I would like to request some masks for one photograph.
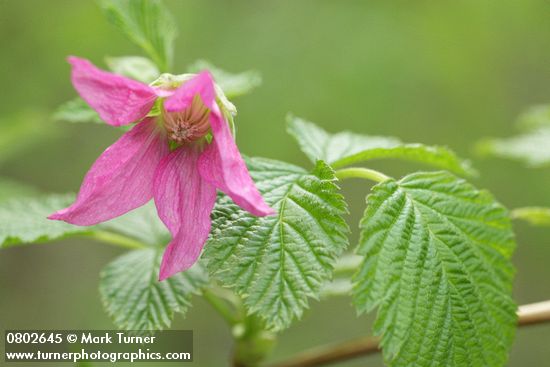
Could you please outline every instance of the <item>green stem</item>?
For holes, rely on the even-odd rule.
[[[240,321],[233,307],[230,303],[219,296],[213,291],[209,289],[204,289],[202,292],[203,298],[219,313],[230,326],[233,326]]]
[[[233,326],[233,335],[235,339],[235,346],[233,356],[232,367],[259,367],[262,363],[271,353],[276,343],[276,335],[271,331],[265,329],[264,323],[259,316],[253,315],[246,315],[242,322]]]
[[[366,168],[356,167],[352,167],[348,168],[341,169],[336,171],[335,174],[338,179],[355,178],[361,178],[371,180],[379,183],[390,179],[390,177],[378,171]]]
[[[340,257],[337,261],[334,267],[334,274],[345,274],[352,273],[356,272],[360,265],[363,260],[363,257],[358,255],[352,254],[347,254]]]
[[[92,238],[101,242],[121,247],[135,249],[140,249],[148,247],[142,243],[138,241],[122,235],[111,232],[98,230],[100,231],[94,231],[86,235],[87,237]]]
[[[234,367],[258,367],[261,363],[271,352],[275,344],[275,335],[271,332],[264,329],[264,324],[261,319],[254,315],[248,315],[242,303],[242,300],[231,291],[215,286],[203,290],[202,294],[204,298],[225,320],[229,324],[235,342],[232,365]]]

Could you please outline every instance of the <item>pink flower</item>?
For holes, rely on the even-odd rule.
[[[49,219],[61,220],[76,225],[88,226],[109,220],[141,206],[154,198],[159,216],[174,237],[165,250],[158,279],[163,280],[190,267],[197,261],[209,233],[211,225],[210,215],[216,200],[216,189],[221,190],[242,208],[257,216],[271,215],[275,213],[264,201],[254,184],[236,145],[227,121],[217,102],[214,82],[208,71],[203,71],[177,87],[153,87],[99,69],[85,59],[70,57],[69,61],[72,66],[72,83],[82,98],[110,125],[118,126],[138,123],[102,153],[85,176],[76,200],[72,205],[51,215]],[[147,117],[158,98],[161,102],[162,112],[159,117]],[[212,138],[210,144],[206,137],[210,132]]]

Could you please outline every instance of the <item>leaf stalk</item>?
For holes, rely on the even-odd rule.
[[[107,231],[97,230],[85,234],[85,236],[107,244],[114,245],[120,247],[134,249],[141,249],[149,247],[139,241],[133,239],[119,234]]]
[[[349,167],[351,168],[346,168],[335,171],[336,177],[341,180],[349,178],[361,178],[373,181],[380,183],[387,180],[392,178],[378,171],[372,169],[359,167]]]

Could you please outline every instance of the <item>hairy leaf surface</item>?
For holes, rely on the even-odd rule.
[[[288,132],[296,139],[304,153],[313,161],[321,159],[329,163],[332,167],[337,168],[359,162],[375,159],[393,158],[422,163],[438,168],[446,169],[461,175],[474,175],[475,171],[471,167],[468,161],[460,160],[450,149],[440,146],[428,146],[421,144],[411,144],[403,143],[399,139],[392,137],[362,135],[349,132],[342,132],[335,134],[331,134],[312,123],[296,117],[288,116]]]
[[[393,366],[504,366],[516,326],[515,305],[511,298],[513,270],[510,260],[515,245],[507,211],[485,191],[479,191],[466,182],[445,172],[410,174],[399,181],[389,180],[375,186],[367,201],[368,205],[361,223],[361,236],[357,253],[365,257],[361,268],[354,278],[354,301],[360,313],[378,307],[378,315],[374,327],[375,334],[382,335],[382,346],[386,361]]]
[[[162,249],[143,249],[129,252],[119,257],[105,267],[101,273],[100,286],[100,292],[104,306],[118,328],[129,330],[160,330],[170,326],[176,312],[185,313],[190,305],[192,295],[200,293],[200,289],[207,284],[207,275],[199,264],[186,271],[175,275],[161,282],[157,281],[162,253]]]
[[[245,299],[245,303],[250,313],[256,313],[265,319],[270,328],[279,329],[287,327],[294,318],[299,318],[307,307],[309,297],[318,298],[322,286],[330,277],[335,261],[347,244],[347,226],[342,217],[346,212],[346,205],[336,186],[333,170],[320,160],[314,171],[309,173],[298,167],[281,162],[256,158],[248,161],[250,172],[264,198],[278,213],[274,216],[260,218],[250,215],[239,208],[228,197],[221,197],[213,213],[213,229],[203,257],[207,260],[210,272],[224,284],[235,288]]]

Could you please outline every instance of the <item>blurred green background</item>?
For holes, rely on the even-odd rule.
[[[477,159],[471,152],[475,141],[484,136],[504,136],[514,134],[514,117],[531,104],[550,102],[550,2],[546,0],[456,1],[242,1],[166,0],[179,25],[175,73],[186,72],[186,66],[201,57],[229,71],[260,70],[265,83],[250,95],[234,100],[239,110],[238,123],[240,149],[247,154],[280,159],[303,165],[309,164],[285,132],[284,119],[287,111],[316,122],[332,132],[347,129],[363,133],[400,136],[405,141],[448,145],[463,156],[471,158],[482,174],[474,184],[491,190],[505,206],[550,205],[550,169],[529,170],[519,164],[501,160]],[[33,126],[20,140],[22,149],[0,158],[0,176],[31,184],[46,192],[76,191],[87,168],[103,150],[119,136],[120,131],[101,125],[53,123],[48,116],[57,105],[76,95],[70,84],[66,55],[84,56],[104,68],[103,57],[142,54],[107,22],[93,1],[49,0],[0,0],[0,67],[1,73],[0,123],[6,124],[22,118]],[[66,240],[51,244],[12,248],[0,252],[0,328],[17,329],[107,329],[113,326],[103,310],[97,293],[98,270],[122,251],[87,240]],[[303,321],[282,334],[274,357],[281,358],[314,345],[370,334],[371,317],[357,318],[348,298],[312,303]],[[550,298],[550,230],[515,224],[519,246],[514,261],[518,271],[514,295],[519,304]],[[195,366],[226,366],[231,347],[230,332],[208,304],[196,299],[186,318],[177,317],[174,328],[195,329]],[[519,329],[509,366],[542,366],[550,362],[550,325]],[[343,189],[351,204],[352,242],[357,238],[356,226],[369,188],[364,182],[346,182]],[[418,167],[383,160],[371,166],[397,176]],[[380,355],[337,365],[341,366],[382,366]]]

